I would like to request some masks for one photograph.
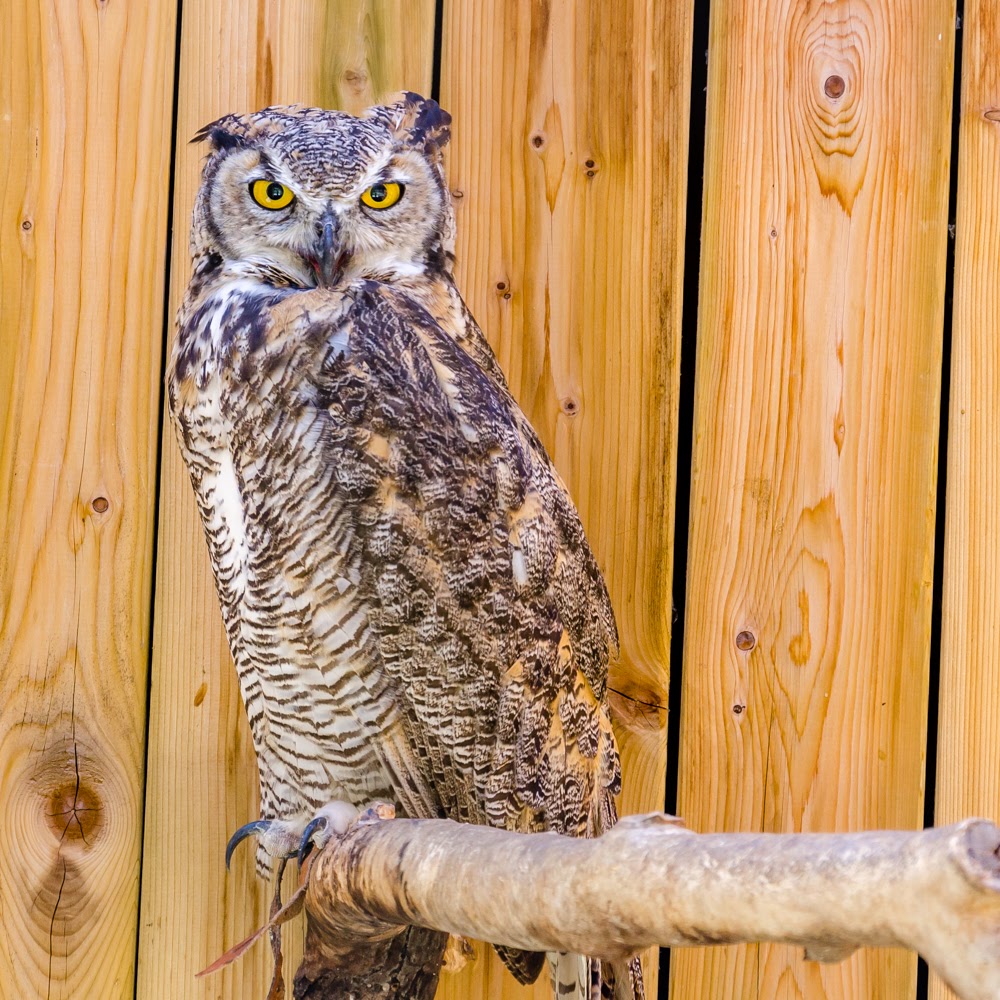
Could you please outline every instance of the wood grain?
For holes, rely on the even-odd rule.
[[[194,974],[263,922],[270,888],[256,880],[250,848],[235,854],[230,875],[224,869],[224,845],[235,828],[258,814],[256,762],[222,625],[203,535],[190,485],[175,445],[172,426],[164,427],[151,694],[149,763],[137,995],[143,1000],[265,996],[271,973],[270,952],[263,943],[221,973],[196,981]],[[203,0],[184,5],[179,72],[179,109],[170,308],[173,317],[189,275],[187,232],[204,149],[186,142],[201,126],[227,112],[255,110],[270,104],[299,102],[358,111],[403,88],[430,91],[433,48],[434,0],[342,0],[334,5],[317,0],[241,3],[234,0]],[[286,929],[286,968],[289,985],[301,950],[301,924]]]
[[[788,831],[920,826],[922,817],[955,12],[952,0],[718,0],[711,11],[704,207],[682,704],[679,812],[694,829]],[[796,948],[755,946],[675,952],[671,970],[672,998],[857,998],[914,996],[916,960],[903,952],[863,952],[841,966],[806,963]]]
[[[173,4],[130,5],[112,0],[88,4],[4,4],[0,44],[0,422],[0,860],[0,997],[132,997],[133,991],[142,811],[149,623],[167,202],[175,28]]]
[[[993,3],[967,0],[963,17],[962,72],[952,356],[948,434],[947,498],[935,821],[941,825],[960,815],[1000,816],[1000,634],[996,609],[1000,564],[1000,413],[995,404],[1000,387],[1000,293],[996,279],[996,249],[1000,240],[1000,76],[995,55],[1000,45],[1000,14]],[[933,976],[929,996],[936,1000],[955,995]]]
[[[663,808],[679,342],[687,156],[692,4],[630,1],[612,5],[555,0],[530,4],[445,3],[441,101],[455,116],[449,171],[458,216],[458,283],[495,349],[516,396],[545,441],[569,486],[609,584],[621,631],[623,655],[610,680],[626,779],[622,808],[625,813]],[[551,996],[544,975],[533,990],[520,988],[486,948],[463,975],[443,977],[440,998]],[[647,962],[650,993],[656,995],[655,968]]]

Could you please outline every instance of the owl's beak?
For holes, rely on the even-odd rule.
[[[318,286],[328,288],[334,287],[340,280],[350,255],[342,245],[339,218],[332,207],[328,207],[316,224],[317,240],[314,245],[311,263],[316,273]]]

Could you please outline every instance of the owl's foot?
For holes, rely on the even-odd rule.
[[[359,820],[361,815],[358,809],[349,803],[342,801],[333,801],[324,806],[304,828],[298,847],[297,856],[300,866],[314,846],[321,849],[334,835],[342,835]]]
[[[225,857],[227,871],[234,850],[243,840],[251,836],[256,836],[264,851],[273,858],[285,860],[296,856],[301,864],[313,846],[323,847],[332,836],[345,833],[359,818],[360,814],[356,807],[345,801],[336,800],[327,804],[309,820],[280,820],[258,819],[244,825],[233,834],[227,845]]]

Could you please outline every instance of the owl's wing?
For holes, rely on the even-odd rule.
[[[620,781],[619,762],[604,699],[609,656],[617,651],[617,633],[607,592],[574,506],[535,433],[503,385],[494,380],[412,299],[387,285],[361,281],[350,289],[351,302],[327,319],[314,309],[309,320],[317,360],[307,387],[318,419],[315,454],[348,497],[369,624],[382,664],[395,683],[412,762],[446,816],[518,830],[548,829],[577,835],[598,832],[609,822]]]

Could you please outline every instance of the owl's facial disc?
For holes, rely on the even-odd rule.
[[[362,118],[314,109],[268,109],[255,115],[223,120],[208,131],[214,146],[199,207],[204,216],[204,244],[225,261],[229,273],[287,287],[338,287],[358,279],[391,281],[447,266],[446,252],[452,232],[452,217],[437,150],[446,139],[446,117],[436,106],[410,95],[399,105],[376,109]]]

